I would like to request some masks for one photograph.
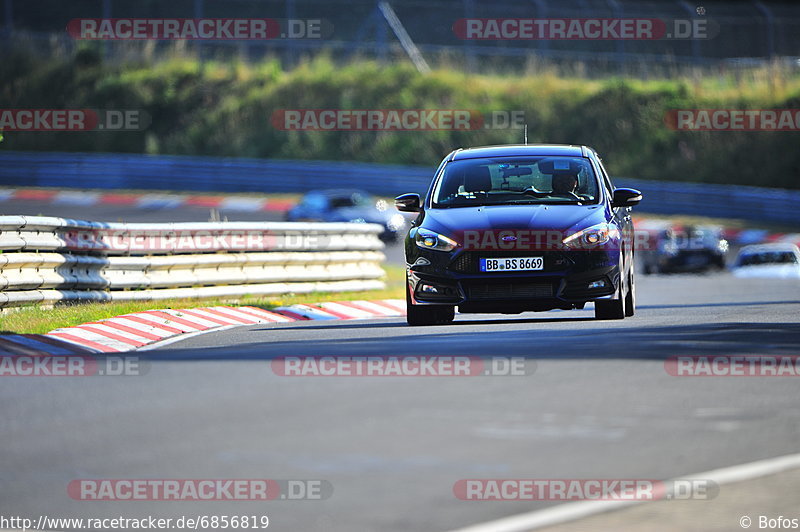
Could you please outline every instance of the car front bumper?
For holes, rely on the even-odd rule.
[[[521,312],[527,310],[545,310],[557,308],[577,308],[589,301],[612,298],[617,294],[620,281],[619,252],[602,250],[582,251],[565,250],[540,252],[462,251],[453,254],[421,249],[414,254],[412,265],[407,268],[408,287],[412,303],[418,305],[458,305],[461,312]],[[544,259],[544,270],[534,271],[480,272],[479,267],[480,258],[540,256],[541,255]]]

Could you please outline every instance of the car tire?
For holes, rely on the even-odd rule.
[[[636,293],[635,282],[635,274],[634,269],[632,264],[629,276],[628,289],[625,298],[625,304],[624,313],[625,317],[631,317],[635,315],[636,298],[635,291]]]
[[[439,306],[437,309],[438,319],[438,323],[444,325],[454,322],[455,310],[455,306]]]
[[[411,304],[410,289],[406,289],[406,305],[407,309],[406,314],[407,324],[410,326],[425,326],[447,324],[454,320],[455,310],[455,306],[419,306]]]
[[[625,315],[625,299],[620,299],[618,300],[603,300],[595,301],[595,318],[599,320],[609,320],[624,319]]]

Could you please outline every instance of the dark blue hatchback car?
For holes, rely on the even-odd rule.
[[[614,187],[595,151],[585,146],[557,145],[508,145],[454,150],[440,164],[423,203],[418,194],[405,194],[395,199],[399,211],[419,213],[404,242],[407,271],[407,320],[410,325],[443,324],[453,320],[456,305],[462,313],[514,313],[560,309],[581,309],[588,302],[594,302],[597,319],[620,319],[635,314],[634,235],[629,209],[641,200],[640,191]]]

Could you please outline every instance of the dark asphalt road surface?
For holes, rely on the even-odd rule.
[[[800,426],[800,381],[790,377],[678,378],[665,372],[665,357],[690,354],[800,354],[800,286],[796,281],[760,280],[739,281],[727,274],[638,277],[639,309],[636,318],[603,322],[591,320],[592,310],[504,316],[459,315],[454,325],[410,329],[399,319],[258,325],[198,336],[144,354],[150,367],[144,376],[73,378],[6,378],[1,385],[0,515],[83,517],[269,514],[271,529],[293,531],[425,531],[446,530],[555,504],[551,502],[479,502],[458,500],[451,491],[456,480],[468,478],[665,478],[796,452]],[[66,492],[69,481],[84,478],[233,478],[324,479],[333,485],[333,496],[326,500],[253,502],[73,501]],[[537,368],[532,375],[509,377],[281,377],[272,372],[270,358],[289,355],[519,355]]]

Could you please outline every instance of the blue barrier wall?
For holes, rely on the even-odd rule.
[[[141,189],[210,192],[301,192],[321,188],[361,188],[376,194],[392,196],[407,192],[425,193],[435,168],[348,162],[278,160],[91,153],[0,152],[0,186],[20,186],[109,189]],[[617,178],[613,181],[618,186],[630,186],[642,190],[645,199],[637,211],[663,214],[685,214],[775,222],[800,225],[800,191],[692,183],[655,181]]]

